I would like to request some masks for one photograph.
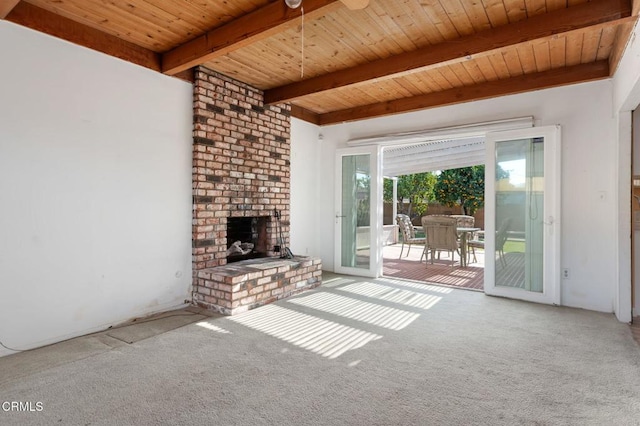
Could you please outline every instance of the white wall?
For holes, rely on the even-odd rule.
[[[291,124],[291,200],[291,234],[290,248],[295,255],[305,255],[318,256],[317,249],[317,240],[321,237],[317,232],[317,209],[313,208],[317,205],[317,187],[321,184],[316,178],[321,171],[318,159],[318,153],[321,143],[318,139],[319,135],[319,127],[310,123],[293,118]]]
[[[618,263],[616,229],[617,213],[617,122],[612,113],[612,83],[608,80],[541,91],[375,119],[320,128],[323,138],[319,151],[308,154],[322,162],[316,180],[321,183],[312,203],[306,205],[308,212],[315,209],[319,235],[324,236],[315,240],[316,246],[311,250],[321,256],[326,270],[333,270],[334,182],[334,154],[336,147],[342,146],[351,138],[533,115],[537,126],[560,124],[562,128],[562,213],[563,221],[562,266],[571,269],[571,279],[562,281],[562,304],[605,312],[613,312]],[[599,200],[599,191],[605,191],[606,200]],[[292,197],[293,203],[298,203],[295,192]],[[305,207],[297,205],[298,210]]]
[[[84,334],[131,318],[181,305],[190,297],[191,273],[191,164],[192,90],[189,84],[0,20],[0,50],[3,62],[0,90],[0,340],[6,346],[25,349]],[[0,355],[12,353],[0,347]]]

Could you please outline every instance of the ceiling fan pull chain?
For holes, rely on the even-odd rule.
[[[304,76],[304,8],[302,5],[301,10],[301,80]]]

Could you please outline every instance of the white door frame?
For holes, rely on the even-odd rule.
[[[486,144],[485,183],[485,265],[484,288],[486,294],[507,297],[541,303],[561,305],[561,190],[560,125],[497,132],[487,133]],[[523,289],[495,286],[495,272],[496,264],[493,260],[495,251],[495,239],[496,227],[495,223],[496,211],[495,173],[496,167],[495,147],[497,142],[527,138],[544,137],[544,222],[543,271],[543,293],[530,292]]]
[[[383,191],[382,160],[382,146],[365,146],[361,147],[336,149],[335,192],[335,231],[334,268],[336,273],[376,278],[382,275],[382,267],[383,210],[382,195]],[[342,218],[342,156],[370,155],[370,169],[371,173],[370,192],[371,207],[370,212],[370,223],[369,244],[370,250],[369,265],[367,269],[363,268],[347,267],[342,266],[342,246],[341,242]]]

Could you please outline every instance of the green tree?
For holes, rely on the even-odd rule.
[[[435,199],[442,204],[450,207],[454,207],[458,205],[462,207],[462,214],[472,215],[480,208],[484,206],[485,172],[485,167],[483,165],[462,168],[445,170],[437,176],[437,181],[435,185]],[[508,178],[510,174],[498,166],[497,175],[498,178]]]
[[[484,205],[484,165],[445,170],[438,175],[435,187],[435,197],[438,202],[449,207],[454,207],[458,205],[462,207],[462,214],[473,215],[476,211]]]
[[[436,181],[436,176],[430,172],[424,172],[415,174],[398,176],[398,212],[407,214],[411,217],[414,214],[421,215],[425,213],[429,202],[434,200],[434,188]],[[384,202],[393,202],[393,182],[387,178],[384,183]],[[405,205],[404,200],[409,200],[409,203]]]

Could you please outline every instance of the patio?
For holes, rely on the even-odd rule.
[[[459,264],[459,256],[455,256],[456,261],[452,271],[451,264],[451,259],[443,252],[440,259],[435,259],[433,265],[429,262],[426,266],[424,260],[420,262],[423,246],[413,245],[409,251],[410,255],[406,256],[407,250],[406,246],[400,259],[401,243],[384,246],[383,253],[383,274],[387,277],[399,278],[472,290],[483,291],[484,273],[484,251],[476,250],[477,262],[470,263],[467,267],[461,268]]]

